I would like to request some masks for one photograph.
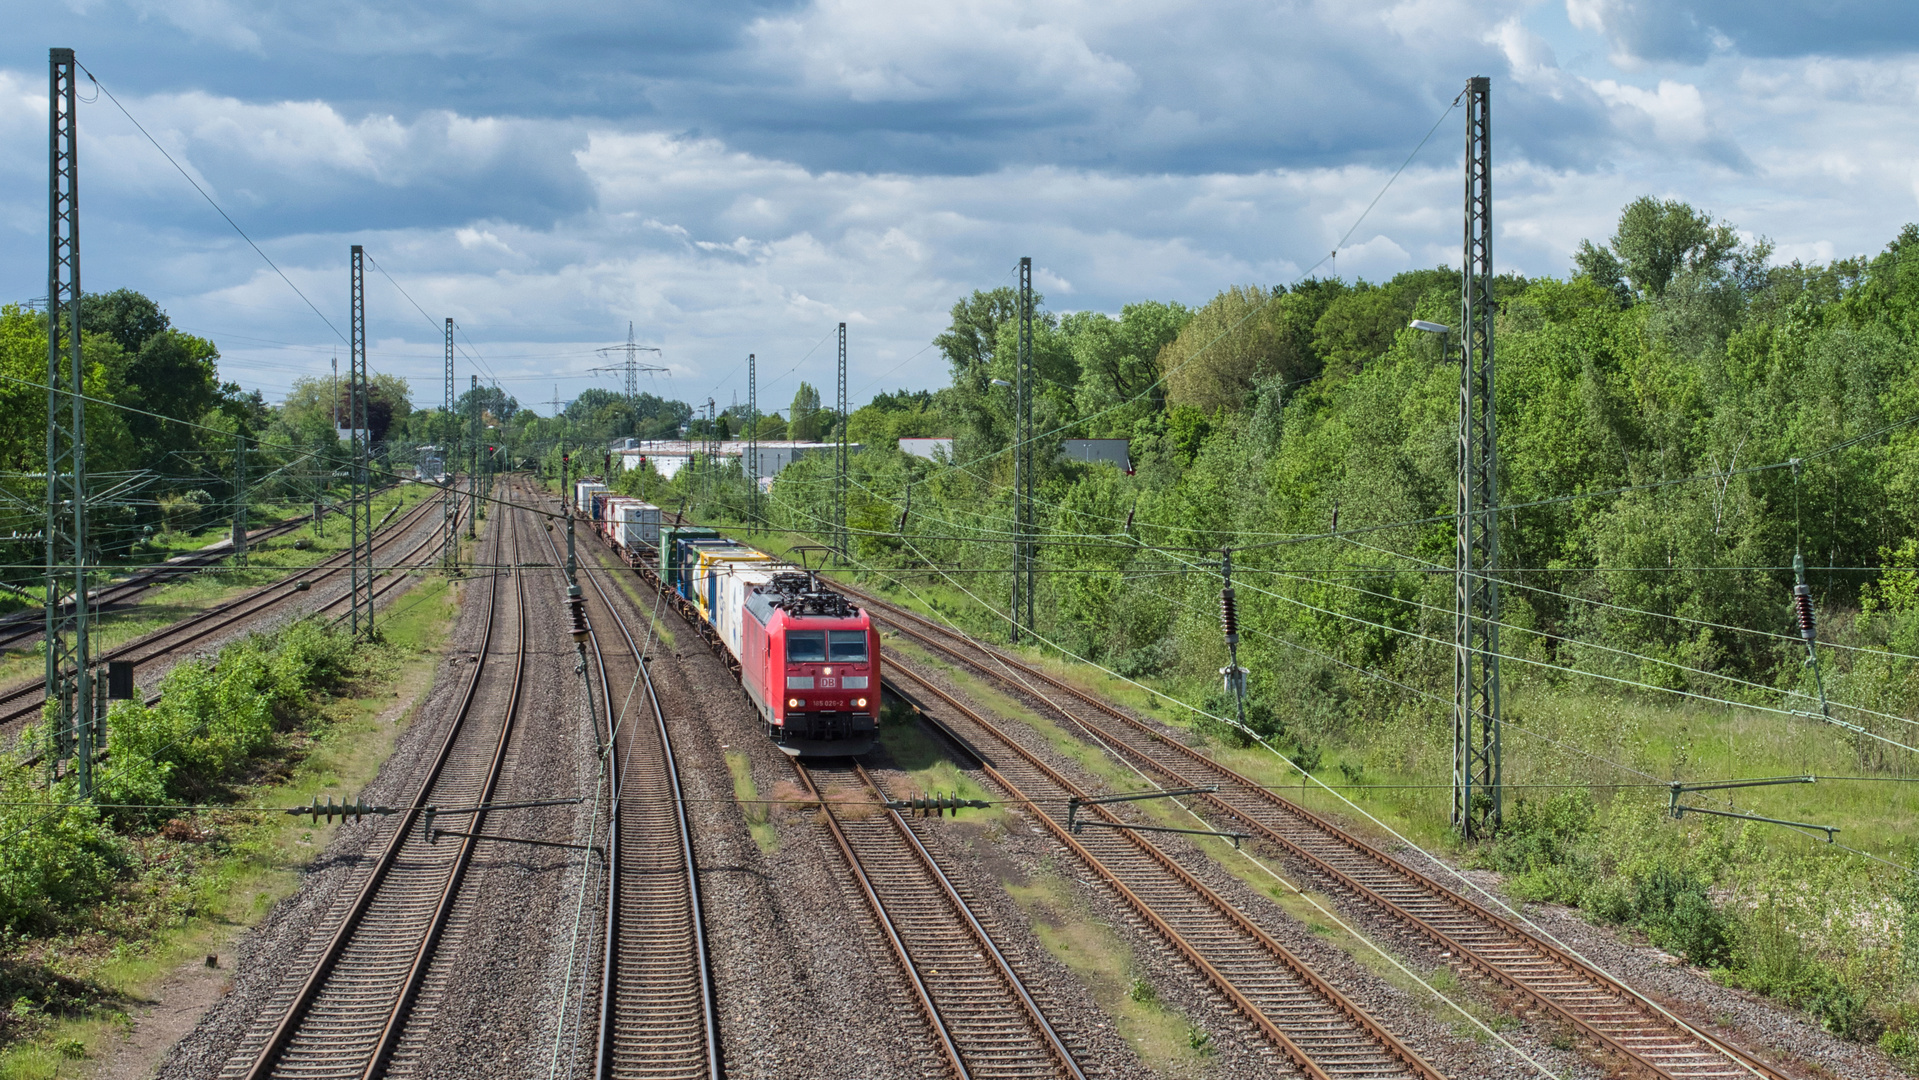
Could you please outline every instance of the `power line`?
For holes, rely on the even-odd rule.
[[[97,78],[92,72],[76,62],[87,76],[167,160],[274,271],[344,343],[347,339],[320,310],[209,194],[198,183]]]

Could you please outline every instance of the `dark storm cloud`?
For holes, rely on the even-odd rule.
[[[1407,149],[1470,74],[1508,75],[1509,62],[1493,31],[1524,8],[1520,0],[1487,3],[1413,2],[1388,7],[1238,0],[1178,7],[1114,4],[1098,11],[988,2],[939,6],[838,3],[493,3],[367,2],[165,5],[137,0],[95,0],[72,11],[36,11],[16,41],[69,40],[123,91],[194,88],[244,101],[319,99],[349,118],[444,109],[467,115],[634,126],[723,139],[737,148],[818,169],[950,176],[1035,164],[1182,174],[1389,161]],[[1502,78],[1501,105],[1532,122],[1514,129],[1507,151],[1560,167],[1586,164],[1605,151],[1606,114],[1590,93],[1548,93]],[[530,221],[566,204],[567,184],[521,178],[495,191],[533,191]],[[552,148],[529,130],[522,163]],[[5,66],[32,71],[31,57],[19,56]],[[547,162],[538,170],[548,178],[565,163]],[[511,207],[486,205],[474,212],[512,213]]]

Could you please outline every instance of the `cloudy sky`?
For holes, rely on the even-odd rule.
[[[391,278],[368,271],[372,366],[409,377],[417,404],[440,402],[440,319],[461,325],[460,384],[475,369],[529,404],[605,384],[595,349],[634,333],[672,369],[649,388],[688,401],[745,399],[745,354],[759,354],[762,407],[784,407],[800,379],[831,385],[834,324],[849,323],[851,396],[944,384],[945,366],[928,344],[957,296],[1013,282],[1018,257],[1030,254],[1050,308],[1113,311],[1138,298],[1202,303],[1230,283],[1287,284],[1306,272],[1375,278],[1458,260],[1462,115],[1454,110],[1362,223],[1360,215],[1473,74],[1492,76],[1498,268],[1561,275],[1581,237],[1607,237],[1623,203],[1644,193],[1685,199],[1807,261],[1875,251],[1919,213],[1919,19],[1891,0],[1214,0],[1204,3],[1061,0],[739,2],[735,0],[331,0],[59,0],[10,9],[0,60],[0,300],[22,301],[45,294],[47,47],[66,46],[343,330],[349,244],[361,243]],[[139,288],[223,350],[227,375],[276,398],[300,375],[325,374],[342,341],[231,229],[105,95],[81,107],[84,285]]]

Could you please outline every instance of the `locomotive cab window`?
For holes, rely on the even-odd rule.
[[[865,663],[867,659],[867,634],[860,630],[842,631],[829,631],[830,659],[836,663]]]
[[[789,631],[786,636],[787,663],[821,662],[826,660],[826,633],[822,631]]]

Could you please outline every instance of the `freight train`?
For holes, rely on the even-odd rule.
[[[600,482],[584,481],[572,493],[576,513],[592,522],[595,533],[625,561],[662,590],[738,673],[743,690],[766,724],[768,736],[784,752],[793,756],[846,756],[867,753],[876,743],[881,702],[881,667],[878,634],[869,614],[819,582],[815,574],[704,528],[664,523],[659,508],[636,499],[610,494]]]

